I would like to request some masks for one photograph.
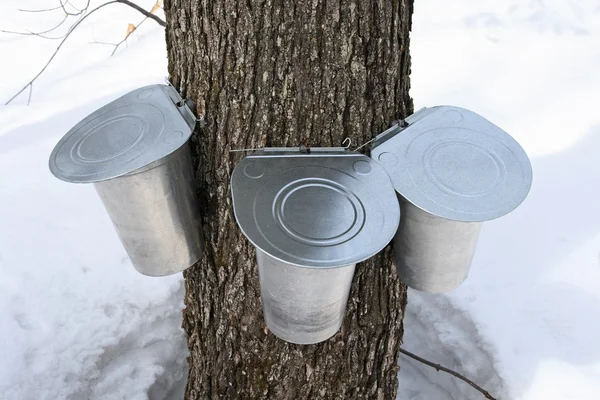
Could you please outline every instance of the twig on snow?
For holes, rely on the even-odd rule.
[[[66,14],[65,20],[69,16],[76,16],[81,15],[79,19],[71,26],[63,37],[52,38],[43,36],[39,33],[30,32],[31,34],[48,39],[62,39],[52,55],[41,70],[24,86],[4,104],[9,104],[29,87],[29,93],[27,105],[31,104],[30,103],[33,88],[33,84],[46,69],[53,60],[72,32],[89,16],[100,9],[110,4],[114,4],[118,3],[128,5],[141,13],[146,17],[137,25],[136,30],[148,17],[154,20],[161,26],[165,27],[166,23],[160,18],[128,0],[112,0],[100,5],[87,13],[90,1],[88,0],[85,8],[79,9],[75,7],[67,0],[63,4],[63,0],[59,0],[60,4],[58,8],[62,8]],[[111,56],[115,53],[119,46],[126,41],[133,31],[130,31],[121,42],[114,44],[115,48]],[[68,12],[65,7],[67,4],[76,9],[76,13]],[[44,10],[34,10],[37,12]],[[58,26],[52,29],[57,29]],[[26,34],[24,33],[16,33],[19,34]]]
[[[401,353],[433,368],[434,368],[438,371],[442,371],[447,373],[465,382],[477,390],[481,393],[488,399],[492,400],[496,400],[490,393],[467,378],[457,372],[442,366],[429,361],[410,352],[401,348],[399,348]]]
[[[97,44],[114,46],[114,48],[111,54],[111,57],[115,54],[119,47],[124,43],[126,43],[128,38],[149,18],[145,17],[144,19],[140,21],[137,25],[135,25],[133,29],[128,31],[126,35],[122,40],[117,43],[113,43],[97,41],[91,42],[91,44]]]
[[[34,13],[41,12],[45,12],[57,10],[62,8],[60,5],[58,6],[53,8],[45,9],[18,9],[18,11],[25,12]]]
[[[47,30],[39,32],[34,32],[30,31],[24,32],[10,31],[4,30],[0,30],[0,32],[4,33],[20,35],[33,36],[38,36],[47,39],[60,39],[58,38],[53,38],[44,36],[44,34],[49,33],[55,30],[61,26],[66,21],[69,16],[67,15],[66,14],[59,24]]]
[[[113,4],[119,2],[116,0],[112,0],[108,2],[100,5],[82,17],[70,27],[67,33],[58,46],[52,55],[44,66],[27,84],[5,103],[6,106],[15,99],[19,95],[28,88],[30,88],[30,95],[28,101],[29,106],[31,96],[32,86],[35,81],[46,69],[55,57],[72,32],[89,16],[100,9],[110,4]]]
[[[154,20],[160,25],[164,27],[166,26],[166,23],[159,17],[143,9],[143,8],[136,4],[128,0],[115,0],[119,3],[121,3],[129,6],[133,8],[143,14],[146,18],[150,18]]]
[[[90,4],[90,0],[87,0],[87,2],[84,8],[80,9],[74,6],[69,0],[65,0],[63,4],[63,0],[59,0],[60,6],[66,15],[71,16],[78,16],[84,13],[88,10]],[[66,9],[66,5],[70,5],[72,8],[76,10],[75,12],[71,12]]]
[[[72,0],[66,0],[66,4],[68,4],[76,10],[79,11],[83,11],[87,9],[89,7],[90,1],[88,0],[86,6],[82,9],[80,9],[74,5],[71,1]]]

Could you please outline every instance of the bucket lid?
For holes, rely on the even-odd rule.
[[[249,155],[239,162],[232,174],[231,187],[235,216],[242,231],[252,244],[275,259],[298,266],[313,268],[330,268],[351,265],[371,257],[382,249],[390,242],[398,228],[400,213],[397,197],[389,177],[383,168],[367,156],[346,151],[342,148],[312,148],[310,153],[304,153],[298,148],[271,148]]]
[[[423,109],[405,119],[402,124],[396,125],[379,135],[376,139],[371,154],[372,158],[379,161],[387,170],[397,191],[411,203],[427,212],[439,217],[457,221],[480,222],[497,218],[515,209],[527,197],[532,181],[532,171],[530,161],[522,148],[509,134],[474,112],[462,108],[450,106],[438,106]]]
[[[167,156],[185,144],[191,135],[196,121],[195,116],[172,86],[156,84],[134,90],[95,111],[74,126],[58,143],[51,154],[49,162],[50,171],[58,178],[67,182],[82,183],[98,182],[127,174]]]

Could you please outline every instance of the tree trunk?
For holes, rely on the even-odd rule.
[[[202,260],[184,273],[186,289],[183,327],[187,333],[190,356],[186,399],[222,398],[227,399],[344,399],[357,398],[393,399],[397,390],[398,352],[403,332],[402,320],[406,299],[406,288],[398,279],[392,264],[390,248],[357,267],[342,329],[331,339],[315,345],[293,345],[278,339],[266,329],[263,319],[254,249],[238,228],[233,216],[229,186],[231,172],[244,153],[229,153],[231,149],[308,144],[312,146],[340,146],[347,136],[355,146],[365,142],[397,120],[413,112],[409,93],[409,34],[413,0],[296,1],[266,0],[165,0],[170,79],[184,96],[196,102],[197,112],[205,117],[206,124],[197,130],[191,140],[197,168],[197,183],[201,201],[206,249]]]

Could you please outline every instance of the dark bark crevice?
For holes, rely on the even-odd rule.
[[[328,341],[312,346],[292,345],[276,338],[264,327],[254,250],[238,229],[234,219],[229,189],[229,175],[243,154],[228,152],[232,149],[269,146],[298,146],[306,140],[313,146],[339,146],[347,136],[354,145],[363,143],[386,128],[390,122],[409,115],[413,108],[409,93],[410,58],[408,53],[412,0],[295,1],[290,3],[279,0],[165,0],[166,28],[170,79],[184,95],[196,102],[198,113],[205,116],[206,125],[192,137],[206,246],[205,255],[199,263],[185,272],[186,294],[183,327],[188,336],[190,370],[186,392],[186,399],[222,398],[333,399],[363,398],[394,399],[397,388],[397,361],[403,330],[402,322],[407,290],[398,279],[391,262],[390,249],[357,266],[342,330]]]

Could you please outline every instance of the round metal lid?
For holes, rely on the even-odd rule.
[[[521,146],[508,134],[476,113],[457,107],[442,106],[425,109],[406,119],[408,126],[397,133],[373,149],[371,153],[388,171],[397,191],[414,205],[436,216],[456,221],[479,222],[497,218],[515,209],[527,197],[532,181],[532,171],[530,161]]]
[[[152,85],[137,89],[117,99],[94,112],[75,125],[58,143],[50,156],[49,165],[51,172],[58,178],[65,181],[79,183],[97,182],[121,176],[134,171],[168,155],[185,144],[191,135],[195,121],[192,113],[185,105],[177,106],[181,99],[173,87],[165,85]]]
[[[231,183],[234,211],[240,228],[253,245],[274,258],[287,263],[304,267],[325,268],[340,267],[357,263],[371,257],[385,247],[393,237],[398,227],[400,212],[396,195],[388,175],[380,165],[364,155],[340,151],[334,152],[313,148],[311,154],[303,154],[298,151],[266,151],[246,157],[237,165],[232,175]]]

